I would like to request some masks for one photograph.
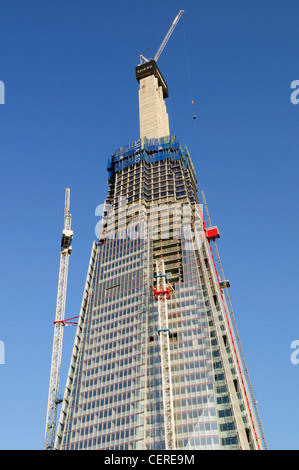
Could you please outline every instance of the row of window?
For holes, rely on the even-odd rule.
[[[181,295],[177,289],[178,303],[179,307],[185,302],[185,308],[177,312],[177,307],[174,302],[171,314],[178,333],[186,335],[186,339],[181,344],[182,348],[178,351],[173,351],[172,360],[176,362],[173,367],[173,381],[181,386],[174,389],[175,405],[175,410],[180,413],[180,420],[186,419],[186,423],[180,423],[180,435],[184,436],[184,432],[190,433],[189,426],[193,429],[198,420],[200,412],[204,410],[198,431],[193,437],[193,441],[183,441],[192,446],[196,442],[203,446],[216,445],[211,436],[202,436],[202,434],[208,432],[211,421],[216,423],[216,412],[213,402],[210,402],[213,370],[211,361],[201,360],[202,348],[209,346],[208,339],[207,320],[204,313],[204,305],[199,290],[197,302],[192,297],[191,290],[194,289],[194,284],[188,282],[189,296],[182,285]],[[85,352],[88,359],[79,364],[79,368],[83,366],[81,379],[85,383],[79,384],[75,392],[80,393],[91,401],[97,399],[93,412],[98,407],[98,413],[107,412],[107,418],[112,430],[112,426],[124,426],[119,415],[121,408],[135,402],[135,408],[126,409],[124,413],[128,414],[142,411],[144,404],[141,399],[144,387],[139,390],[137,374],[144,370],[144,356],[142,350],[122,349],[124,356],[119,356],[120,343],[113,342],[114,332],[121,341],[121,334],[127,337],[138,334],[138,329],[130,331],[129,327],[117,332],[111,331],[102,331],[103,344]],[[148,394],[147,413],[149,419],[153,420],[151,427],[163,423],[163,410],[161,388],[161,370],[157,363],[148,371],[148,386],[154,386],[152,392]],[[118,306],[111,304],[103,306],[106,310],[99,309],[95,311],[98,318],[93,317],[93,321],[99,320],[99,325],[111,328],[116,327],[115,322],[126,317],[127,312],[123,315],[119,297],[115,296]],[[116,434],[115,430],[109,433],[103,443],[104,435],[99,440],[89,439],[84,441],[100,447],[119,447],[124,445],[122,432],[128,431],[130,427],[130,422],[125,424],[128,429],[116,430],[121,434]],[[131,360],[131,364],[127,362],[127,373],[133,370],[135,375],[120,378],[120,374],[123,373],[124,365],[120,360]],[[184,266],[186,273],[194,269],[195,261],[194,255],[188,257],[189,264],[185,262]],[[163,442],[163,426],[153,438],[158,446],[158,434],[161,433],[161,442]],[[88,426],[89,431],[84,431],[84,435],[91,436],[95,431],[94,427]],[[82,416],[80,422],[81,428],[83,419],[90,423],[94,420],[89,413],[89,418]],[[151,318],[149,314],[149,322],[152,328],[157,318],[156,313]],[[156,356],[155,350],[149,352],[149,367],[151,363],[150,359]],[[192,336],[188,337],[194,329],[195,339],[200,347],[196,347]],[[221,428],[221,432],[233,431],[226,422],[227,428]],[[129,435],[125,441],[133,443],[134,437]],[[135,294],[134,301],[140,306],[141,302]],[[133,367],[133,360],[140,362],[140,366]],[[182,324],[177,321],[178,312],[181,316]],[[203,317],[198,319],[198,306]],[[105,322],[100,320],[105,311]],[[80,401],[80,395],[77,400],[74,396],[74,403]],[[221,389],[221,393],[226,393],[226,389]],[[97,368],[94,361],[99,361]],[[186,323],[190,321],[189,330]],[[100,328],[94,323],[94,328]],[[188,431],[183,427],[188,425]],[[91,388],[87,393],[86,388]],[[113,417],[115,412],[116,422]],[[79,385],[83,387],[80,391]],[[89,365],[93,366],[88,370]],[[79,440],[75,435],[74,439]],[[200,324],[204,328],[199,328]],[[140,344],[140,348],[145,346]],[[100,334],[99,330],[95,331]]]

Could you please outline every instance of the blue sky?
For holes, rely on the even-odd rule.
[[[5,346],[5,364],[0,364],[0,449],[43,449],[56,299],[65,187],[71,187],[71,208],[74,237],[69,274],[66,317],[76,316],[79,311],[96,223],[95,208],[104,201],[107,192],[106,165],[108,154],[139,137],[138,108],[138,84],[134,75],[140,54],[153,57],[177,12],[183,8],[185,12],[158,62],[169,88],[169,97],[166,102],[172,133],[188,146],[197,175],[200,190],[204,190],[213,224],[217,225],[221,234],[218,244],[226,277],[230,279],[232,302],[269,449],[298,449],[298,387],[299,366],[291,363],[291,342],[299,339],[298,316],[298,139],[299,106],[291,103],[291,81],[299,79],[298,46],[299,3],[293,0],[211,1],[191,0],[111,1],[89,0],[2,0],[0,8],[0,79],[5,85],[5,104],[0,106],[0,146],[1,236],[0,253],[1,317],[0,340]],[[63,390],[75,329],[69,326],[65,330],[61,384]]]

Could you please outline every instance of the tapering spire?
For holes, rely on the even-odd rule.
[[[140,133],[140,138],[158,138],[170,135],[169,125],[169,121],[164,98],[168,97],[168,89],[155,61],[151,61],[136,67],[136,77],[140,84],[139,95],[139,111]]]

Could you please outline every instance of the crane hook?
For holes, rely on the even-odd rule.
[[[195,113],[193,115],[193,119],[197,119],[195,118],[197,117]],[[194,107],[194,102],[192,99],[192,104]]]

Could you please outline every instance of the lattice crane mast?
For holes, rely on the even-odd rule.
[[[153,59],[156,63],[167,43],[175,28],[181,17],[184,12],[184,10],[180,10],[178,14],[174,20],[165,37],[160,46]],[[140,55],[140,64],[141,64],[145,62],[149,62],[150,60],[146,58],[142,55]]]
[[[60,262],[58,288],[57,296],[56,311],[54,325],[54,334],[52,356],[48,402],[46,425],[44,447],[45,450],[53,450],[55,439],[57,412],[57,408],[59,401],[58,395],[59,389],[60,373],[62,352],[63,334],[65,322],[64,321],[67,285],[69,259],[72,249],[71,245],[73,236],[73,232],[71,229],[71,215],[69,211],[70,207],[70,189],[66,187],[65,196],[64,227],[62,234],[60,257]]]
[[[165,272],[164,262],[162,258],[156,262],[156,286],[152,288],[155,298],[158,302],[158,307],[159,327],[158,332],[160,341],[161,357],[162,379],[163,408],[164,412],[165,440],[165,446],[166,450],[175,450],[175,430],[174,425],[173,402],[172,392],[171,373],[169,338],[171,334],[168,324],[168,320],[167,301],[170,297],[170,293],[171,287],[167,284],[167,280]]]

